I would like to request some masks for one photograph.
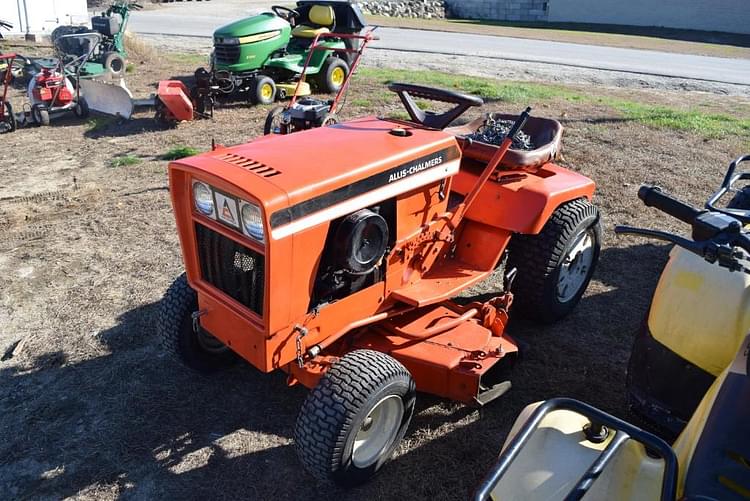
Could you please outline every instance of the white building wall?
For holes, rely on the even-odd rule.
[[[88,24],[89,20],[86,0],[0,0],[0,19],[8,21],[15,26],[9,34],[22,34],[27,33],[42,34],[49,33],[57,26],[63,24]]]
[[[548,0],[548,22],[568,22],[650,26],[750,34],[750,0]]]

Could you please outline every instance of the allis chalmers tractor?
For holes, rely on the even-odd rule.
[[[646,372],[652,382],[669,388],[673,394],[647,394],[651,403],[665,395],[674,409],[681,409],[700,389],[696,404],[689,408],[687,425],[671,447],[663,439],[582,402],[566,398],[557,398],[528,406],[517,419],[498,460],[477,491],[474,499],[531,500],[566,499],[670,500],[747,500],[750,496],[750,338],[746,321],[744,335],[735,334],[749,311],[736,311],[735,306],[747,295],[734,279],[746,284],[750,274],[750,232],[742,227],[750,222],[750,210],[716,209],[716,195],[709,201],[708,210],[699,210],[671,197],[654,186],[642,186],[638,196],[647,204],[692,225],[692,239],[660,231],[618,226],[615,231],[645,236],[674,243],[678,251],[688,253],[715,270],[711,271],[674,255],[661,280],[674,280],[672,296],[685,300],[680,316],[671,316],[655,325],[666,325],[671,319],[674,330],[660,331],[668,345],[660,348],[654,340],[644,347],[637,342],[635,348],[651,365],[638,365],[637,369]],[[698,363],[722,364],[715,379],[707,385],[695,377],[691,359],[676,361],[684,352],[697,358]],[[712,308],[717,308],[718,300],[727,300],[726,307],[702,318]],[[734,178],[730,172],[718,197],[724,194]],[[701,300],[709,304],[708,309],[701,306],[692,292],[702,291]],[[676,354],[668,351],[676,345]]]
[[[475,406],[483,406],[509,389],[508,371],[519,349],[505,331],[513,295],[498,282],[496,298],[462,305],[450,299],[507,266],[506,284],[517,273],[515,305],[539,320],[552,321],[569,313],[583,294],[598,258],[600,232],[598,211],[590,202],[595,186],[590,179],[551,163],[559,147],[561,128],[558,122],[521,115],[498,147],[462,137],[468,127],[445,128],[469,108],[483,104],[481,98],[416,85],[392,84],[409,113],[410,121],[368,117],[288,135],[270,135],[236,147],[218,147],[204,154],[170,163],[170,189],[186,270],[168,289],[160,308],[159,329],[164,345],[196,370],[209,371],[228,365],[238,355],[262,371],[284,370],[290,385],[300,383],[312,389],[302,407],[293,433],[297,450],[307,470],[318,478],[348,485],[364,482],[389,459],[406,431],[414,409],[416,389]],[[523,126],[540,147],[529,152],[510,150],[511,140]],[[450,103],[453,107],[441,114],[419,109],[414,98]]]
[[[338,91],[350,70],[354,50],[358,48],[358,39],[338,37],[334,34],[358,34],[367,24],[358,6],[345,0],[325,0],[315,1],[303,0],[297,2],[295,9],[274,5],[271,12],[265,12],[218,28],[214,33],[214,48],[211,58],[211,81],[216,82],[224,94],[245,93],[251,103],[269,104],[295,92],[296,83],[307,60],[307,73],[322,92],[333,93]],[[320,40],[320,46],[324,46],[331,50],[318,50],[310,57],[309,47],[312,41],[322,34],[332,35]],[[306,83],[296,90],[298,95],[310,94],[310,86]]]

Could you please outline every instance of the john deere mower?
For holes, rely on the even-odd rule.
[[[367,24],[358,6],[347,1],[324,0],[316,1],[298,1],[295,9],[274,5],[271,11],[237,21],[217,29],[214,33],[214,47],[211,58],[211,71],[200,70],[202,78],[208,78],[223,94],[244,93],[251,103],[268,104],[292,94],[295,90],[297,80],[310,56],[306,73],[312,77],[317,90],[326,93],[335,93],[341,88],[351,67],[352,59],[360,41],[353,38],[339,38],[329,35],[319,40],[320,45],[332,50],[316,50],[311,56],[308,51],[313,40],[321,34],[359,34]],[[298,90],[298,96],[311,94],[310,85],[305,81]]]
[[[704,328],[704,333],[691,338],[696,348],[709,351],[700,357],[724,364],[691,409],[688,424],[671,447],[662,438],[582,402],[566,398],[557,398],[528,406],[516,420],[497,462],[488,474],[475,495],[476,500],[616,499],[621,500],[747,500],[750,496],[750,337],[746,331],[741,337],[735,334],[738,325],[731,322],[749,313],[733,311],[735,292],[746,299],[748,294],[724,276],[713,280],[706,271],[694,265],[688,269],[673,257],[669,266],[682,268],[681,275],[662,274],[676,280],[675,287],[692,285],[695,290],[714,285],[701,299],[712,303],[711,293],[729,301],[729,310],[702,318],[706,311],[690,297],[683,308],[685,316]],[[750,210],[698,210],[651,186],[642,186],[638,193],[643,202],[692,225],[692,239],[660,231],[619,226],[616,231],[668,241],[715,269],[721,269],[747,280],[750,275],[750,233],[742,227],[750,221]],[[658,350],[653,362],[659,366],[638,368],[659,375],[678,401],[685,395],[689,400],[696,391],[688,366],[676,364]],[[674,318],[676,334],[684,324],[680,318]],[[689,324],[685,334],[692,334],[696,329]],[[718,283],[727,284],[729,291],[722,290]]]
[[[410,120],[367,117],[287,135],[269,135],[236,147],[215,147],[211,152],[169,163],[170,190],[186,271],[170,286],[162,302],[157,326],[164,346],[195,370],[211,372],[243,359],[264,372],[286,371],[289,385],[300,384],[312,389],[302,407],[293,432],[297,451],[306,469],[317,478],[347,485],[365,482],[389,459],[407,430],[414,408],[417,390],[476,406],[484,406],[510,389],[509,371],[519,349],[505,330],[512,302],[538,320],[553,321],[570,313],[585,291],[599,255],[599,213],[591,201],[595,187],[590,179],[553,163],[563,131],[558,121],[517,115],[497,145],[470,139],[468,127],[447,128],[461,114],[484,102],[479,98],[445,90],[406,84],[391,84],[407,109]],[[459,304],[450,298],[492,276],[497,296],[485,302]],[[536,142],[534,150],[510,149],[522,130]],[[449,104],[450,109],[439,114],[418,108],[425,99]],[[507,290],[514,275],[516,295]]]

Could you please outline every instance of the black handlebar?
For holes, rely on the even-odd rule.
[[[397,93],[412,121],[418,124],[431,128],[442,130],[471,107],[484,105],[482,98],[449,90],[404,83],[391,83],[387,88]],[[441,102],[455,104],[455,107],[443,113],[435,113],[423,110],[415,102],[414,98],[421,98]]]
[[[511,140],[515,137],[525,124],[529,117],[532,109],[531,107],[527,107],[521,114],[515,122],[509,131],[506,137],[510,138]]]
[[[688,205],[663,192],[659,187],[651,185],[642,185],[638,191],[638,197],[643,201],[646,206],[654,207],[688,224],[692,224],[697,216],[703,212]]]
[[[750,172],[735,174],[736,167],[743,162],[750,161],[750,155],[744,155],[736,159],[730,164],[720,187],[709,199],[705,205],[707,209],[729,215],[736,218],[746,224],[750,224],[750,210],[746,209],[730,208],[725,208],[717,207],[717,203],[724,195],[732,190],[732,186],[737,182],[742,180],[746,181],[750,181]]]

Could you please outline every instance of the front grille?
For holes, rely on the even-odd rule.
[[[239,62],[240,52],[240,47],[237,45],[226,45],[216,44],[214,47],[215,60],[217,64],[226,65],[235,64]]]
[[[195,225],[202,278],[213,286],[225,293],[259,315],[263,314],[264,284],[264,256],[200,224]]]

